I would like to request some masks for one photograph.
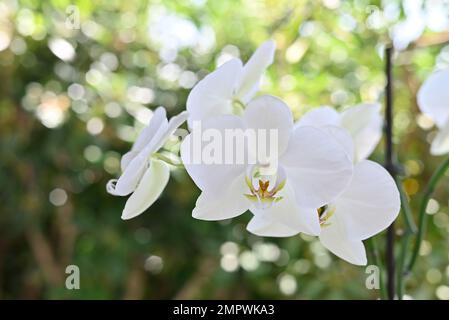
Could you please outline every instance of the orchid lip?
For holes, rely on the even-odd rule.
[[[276,181],[272,188],[270,188],[270,181],[260,174],[259,170],[255,169],[250,178],[248,175],[245,178],[246,183],[250,191],[250,194],[244,194],[245,197],[255,204],[257,208],[262,209],[268,209],[275,203],[280,201],[284,198],[277,193],[284,188],[286,182],[286,178],[280,181]],[[255,179],[257,182],[257,186],[254,186],[253,182]]]

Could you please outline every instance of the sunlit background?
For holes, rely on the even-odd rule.
[[[183,110],[189,90],[204,76],[232,57],[247,59],[259,44],[272,37],[278,46],[274,63],[263,78],[262,91],[277,95],[288,103],[296,118],[314,106],[331,105],[339,109],[365,101],[383,101],[384,75],[383,50],[392,41],[399,52],[395,56],[395,140],[404,176],[404,186],[415,209],[425,183],[441,159],[429,155],[429,143],[434,134],[432,121],[418,113],[415,96],[420,84],[434,68],[449,67],[449,25],[449,0],[410,1],[326,0],[319,1],[257,0],[233,1],[218,0],[140,1],[1,0],[0,9],[0,298],[62,299],[253,298],[337,299],[341,298],[374,299],[380,297],[380,290],[367,290],[365,268],[353,266],[334,257],[314,237],[300,236],[284,239],[263,238],[251,235],[245,229],[250,213],[222,223],[193,220],[191,212],[199,192],[183,170],[174,171],[164,195],[144,214],[126,223],[119,218],[126,199],[107,195],[105,183],[119,174],[120,155],[125,152],[159,105],[165,106],[171,115]],[[407,278],[406,297],[412,299],[449,299],[449,176],[435,194],[426,211],[431,215],[428,233],[415,272]],[[81,289],[68,291],[64,286],[66,265],[78,265],[81,273]],[[375,238],[379,254],[383,255],[384,233]],[[382,163],[383,155],[381,144],[372,158]],[[403,223],[401,217],[397,224],[398,235],[402,233]]]

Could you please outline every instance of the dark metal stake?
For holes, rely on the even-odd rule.
[[[396,178],[396,172],[393,157],[393,97],[392,61],[393,47],[387,47],[385,51],[385,70],[387,79],[385,97],[385,121],[386,119],[385,132],[386,139],[385,144],[385,167],[394,179]],[[394,224],[393,222],[387,230],[386,251],[387,282],[387,287],[388,299],[393,300],[395,297],[395,264],[394,247],[395,233]]]

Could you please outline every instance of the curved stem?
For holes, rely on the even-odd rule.
[[[425,190],[419,209],[418,227],[417,238],[412,252],[412,256],[408,265],[406,272],[407,273],[411,272],[417,259],[427,226],[427,216],[426,211],[427,205],[434,190],[436,186],[439,181],[444,175],[446,171],[449,167],[449,156],[443,162],[437,169],[433,174]]]
[[[408,250],[411,234],[410,232],[405,232],[404,236],[403,234],[400,256],[399,257],[397,273],[397,295],[399,300],[402,300],[403,298],[405,287],[405,279],[406,273],[404,269],[405,268],[407,253],[407,248]]]
[[[414,221],[412,211],[410,206],[408,197],[403,187],[402,182],[399,178],[395,180],[397,181],[396,182],[400,196],[401,203],[401,207],[406,225],[407,232],[409,233],[413,233],[413,234],[417,233],[417,227]]]
[[[400,179],[396,179],[396,183],[400,194],[401,204],[401,210],[403,214],[406,225],[405,224],[406,229],[403,235],[401,247],[401,251],[399,256],[397,272],[397,295],[399,300],[403,300],[402,299],[404,292],[404,270],[406,262],[407,252],[409,245],[411,235],[417,233],[417,228],[413,218],[412,212],[409,203],[409,201]]]

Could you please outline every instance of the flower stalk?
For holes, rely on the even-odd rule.
[[[385,132],[386,139],[385,148],[385,167],[395,180],[396,172],[393,157],[393,97],[392,60],[393,48],[389,45],[385,51],[385,61],[386,59],[385,69],[387,81],[386,85],[385,104],[386,104],[385,111],[385,121],[386,119]],[[394,246],[395,234],[394,221],[387,230],[386,253],[387,281],[387,287],[388,299],[393,300],[395,297],[395,263]]]
[[[402,241],[400,255],[398,260],[397,277],[397,296],[399,300],[402,300],[404,293],[405,282],[405,278],[408,274],[405,269],[406,265],[407,252],[411,238],[411,236],[417,233],[417,227],[413,219],[412,211],[409,204],[407,196],[400,179],[397,179],[396,182],[400,194],[401,200],[401,210],[404,216],[405,224],[405,229],[404,233],[402,237]]]
[[[424,192],[423,197],[420,204],[418,216],[418,228],[417,237],[412,251],[412,255],[409,262],[407,267],[406,272],[407,273],[411,272],[416,262],[423,239],[427,228],[427,224],[428,216],[426,213],[426,209],[429,201],[438,183],[448,169],[449,167],[449,156],[443,162],[437,169],[433,174]]]

